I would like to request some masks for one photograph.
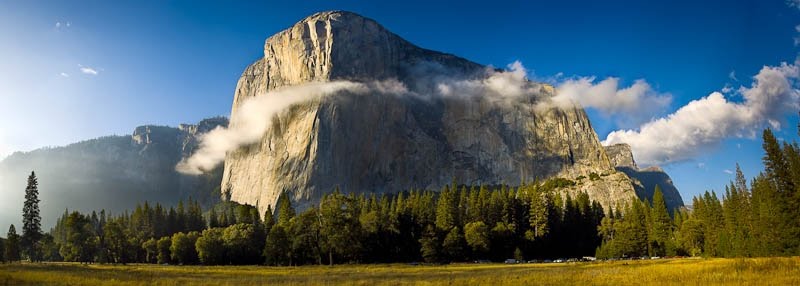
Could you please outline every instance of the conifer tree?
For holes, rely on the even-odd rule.
[[[545,194],[535,192],[531,196],[530,208],[529,213],[530,217],[529,221],[532,229],[532,238],[534,239],[542,237],[549,233],[549,221],[551,205],[550,196]]]
[[[39,241],[42,237],[41,224],[41,219],[39,205],[40,201],[38,197],[38,181],[34,172],[32,172],[28,178],[27,186],[25,192],[25,200],[23,208],[23,224],[22,235],[20,243],[24,254],[32,261],[39,261],[41,258]]]
[[[208,223],[209,228],[216,228],[221,226],[220,222],[219,221],[219,216],[216,211],[214,207],[212,207],[209,212],[209,216]]]
[[[436,207],[436,215],[435,224],[438,230],[445,232],[449,232],[456,224],[457,206],[458,202],[453,191],[449,187],[445,186],[439,194]]]
[[[672,222],[669,216],[663,194],[659,185],[656,184],[653,198],[651,214],[651,228],[650,235],[651,233],[650,242],[653,256],[663,256],[667,254],[668,246],[670,242],[671,226]]]
[[[279,208],[278,212],[278,216],[277,223],[286,227],[291,219],[295,216],[296,213],[294,208],[292,205],[291,200],[286,193],[280,195],[277,203]]]

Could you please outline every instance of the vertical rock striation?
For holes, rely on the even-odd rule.
[[[554,177],[575,178],[593,173],[606,174],[602,180],[578,187],[570,192],[585,191],[606,206],[636,198],[631,182],[624,174],[616,172],[582,108],[556,109],[536,108],[536,98],[517,100],[513,104],[499,103],[480,97],[437,97],[432,94],[436,84],[433,78],[479,79],[486,76],[486,67],[456,56],[419,48],[385,29],[375,21],[349,12],[334,11],[315,14],[268,38],[264,46],[264,56],[246,68],[237,84],[232,109],[234,114],[248,98],[263,96],[272,90],[303,83],[342,80],[361,82],[395,79],[421,96],[408,97],[379,94],[339,94],[296,105],[276,115],[260,141],[227,154],[221,187],[233,201],[258,205],[263,210],[285,192],[302,205],[313,202],[337,186],[348,192],[397,192],[412,188],[439,188],[455,179],[464,184],[515,184]],[[540,91],[541,96],[552,96],[553,87],[531,82],[531,87]]]

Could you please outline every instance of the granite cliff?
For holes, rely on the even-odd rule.
[[[684,206],[683,200],[681,196],[668,174],[659,167],[653,166],[642,169],[639,168],[634,160],[630,145],[624,144],[614,144],[616,145],[606,146],[606,152],[617,170],[625,174],[632,179],[636,193],[639,198],[651,200],[653,196],[656,185],[660,187],[664,196],[668,209],[671,213],[675,209]]]
[[[487,97],[443,97],[433,95],[438,80],[482,80],[495,70],[453,55],[427,50],[416,46],[390,32],[373,20],[348,12],[335,11],[317,13],[268,38],[264,46],[264,56],[247,67],[238,82],[233,100],[232,115],[250,98],[268,95],[270,91],[299,84],[345,80],[359,82],[395,80],[418,96],[411,97],[344,93],[298,104],[276,115],[260,141],[226,154],[221,189],[234,201],[257,205],[263,210],[274,203],[283,191],[301,205],[311,203],[337,186],[347,192],[396,192],[411,188],[437,189],[455,179],[464,184],[515,184],[558,177],[579,181],[577,185],[561,192],[587,191],[592,198],[609,207],[636,198],[633,183],[625,173],[617,171],[599,141],[584,110],[577,105],[570,108],[536,108],[543,97],[553,96],[553,86],[528,81],[526,89],[536,91],[534,96],[523,96],[499,103]],[[581,180],[593,174],[594,180]]]

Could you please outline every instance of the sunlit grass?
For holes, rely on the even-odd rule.
[[[717,285],[800,285],[800,258],[713,259],[683,259],[557,264],[461,264],[430,266],[414,266],[401,264],[282,267],[247,266],[170,266],[148,265],[84,265],[68,263],[14,264],[0,265],[0,285],[52,284],[59,285],[270,285],[274,284],[293,285],[506,285]]]

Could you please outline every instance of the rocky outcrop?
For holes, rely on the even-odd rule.
[[[39,179],[44,223],[46,229],[65,209],[87,211],[103,209],[109,212],[118,213],[132,209],[136,204],[146,201],[172,205],[181,199],[193,198],[209,206],[219,201],[219,183],[221,179],[221,169],[199,176],[184,176],[174,170],[175,164],[196,150],[198,137],[204,133],[218,126],[227,126],[227,118],[210,118],[195,124],[183,124],[179,128],[149,125],[136,127],[131,135],[103,137],[80,142],[61,147],[44,148],[28,152],[18,152],[0,161],[0,188],[8,195],[3,198],[13,203],[14,211],[8,215],[0,209],[0,222],[6,224],[19,219],[17,206],[21,207],[27,176],[34,169]]]
[[[617,168],[624,167],[635,169],[639,169],[638,168],[632,154],[631,147],[627,144],[614,144],[616,145],[607,146],[605,147],[606,153],[613,166]]]
[[[638,197],[642,199],[652,200],[656,185],[660,187],[664,196],[667,207],[671,212],[676,209],[684,206],[683,199],[667,173],[663,171],[660,167],[654,166],[642,169],[639,169],[633,159],[633,155],[630,146],[626,144],[614,144],[616,145],[606,146],[606,152],[618,171],[626,174],[632,181]]]
[[[258,205],[264,211],[284,191],[300,204],[311,203],[337,186],[348,192],[395,192],[413,188],[437,189],[455,179],[464,184],[515,184],[554,177],[576,178],[594,173],[607,175],[579,188],[606,205],[635,198],[633,187],[625,175],[615,170],[582,108],[556,109],[535,109],[536,98],[522,98],[511,104],[498,104],[486,98],[433,97],[430,78],[447,77],[478,79],[486,75],[487,68],[473,62],[451,55],[419,48],[385,29],[376,22],[352,13],[335,11],[315,14],[265,40],[263,57],[246,68],[236,87],[232,110],[235,114],[245,100],[279,88],[303,83],[342,80],[362,82],[390,79],[399,81],[421,96],[402,97],[379,94],[340,94],[296,105],[275,116],[270,127],[260,141],[227,154],[221,187],[234,201]],[[544,84],[530,83],[543,96],[552,96],[553,88]]]

